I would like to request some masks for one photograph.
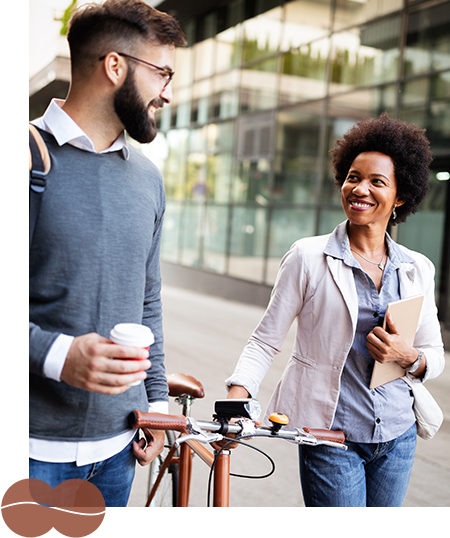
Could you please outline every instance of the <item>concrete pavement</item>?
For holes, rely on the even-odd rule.
[[[192,375],[202,382],[206,393],[205,398],[194,403],[192,413],[195,418],[209,420],[212,414],[215,400],[226,396],[224,381],[232,372],[243,347],[264,312],[263,308],[231,301],[183,289],[165,286],[163,292],[166,363],[167,372],[180,372]],[[450,407],[449,387],[450,377],[450,353],[446,353],[446,368],[441,376],[426,385],[444,411],[445,420],[438,434],[430,442],[419,439],[410,483],[404,507],[450,507]],[[261,480],[253,480],[231,477],[230,507],[286,507],[303,506],[298,474],[297,446],[281,440],[261,439],[251,443],[267,452],[275,462],[276,470],[271,477]],[[240,447],[232,453],[231,472],[252,475],[266,474],[270,469],[270,464],[263,456],[245,447]],[[264,409],[287,361],[294,341],[294,329],[290,330],[281,353],[276,358],[261,387],[258,398]],[[194,507],[206,506],[207,483],[209,470],[198,458],[194,458],[194,466],[190,505]],[[148,468],[138,467],[129,505],[135,507],[144,506]],[[178,414],[182,411],[175,402],[170,403],[170,413]]]

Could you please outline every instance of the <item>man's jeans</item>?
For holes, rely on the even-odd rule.
[[[96,486],[103,495],[106,507],[126,507],[134,478],[135,472],[136,459],[133,453],[132,442],[126,448],[116,455],[106,460],[83,466],[77,467],[75,463],[48,463],[29,459],[29,477],[41,480],[54,488],[63,481],[74,478],[87,480]]]
[[[392,441],[381,443],[360,443],[346,442],[348,450],[323,446],[314,447],[303,445],[299,445],[301,483],[305,506],[321,507],[398,507],[402,505],[406,494],[412,468],[417,438],[415,423],[407,432]]]

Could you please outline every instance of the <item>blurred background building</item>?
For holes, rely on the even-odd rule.
[[[190,46],[176,51],[172,104],[163,108],[158,117],[159,134],[152,144],[140,147],[162,170],[168,195],[162,247],[164,281],[231,298],[265,305],[281,258],[294,241],[302,237],[329,232],[346,217],[341,209],[339,192],[334,185],[328,153],[337,138],[362,117],[379,115],[383,111],[427,129],[433,155],[430,193],[417,214],[390,231],[397,241],[428,256],[436,265],[436,295],[442,324],[450,328],[450,1],[384,0],[155,0],[147,3],[176,16],[186,32]],[[42,15],[45,3],[48,17],[35,29],[30,24],[30,119],[41,114],[52,97],[66,97],[70,72],[65,38],[56,36],[69,0],[30,0],[30,20]]]

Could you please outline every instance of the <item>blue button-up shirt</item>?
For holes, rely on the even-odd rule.
[[[325,253],[339,259],[352,268],[357,292],[359,312],[355,338],[342,373],[340,395],[332,428],[344,431],[349,441],[364,443],[376,443],[389,441],[401,435],[414,424],[413,397],[407,384],[399,378],[372,390],[369,387],[374,364],[374,360],[369,353],[366,343],[366,337],[383,319],[388,303],[400,299],[398,272],[401,262],[414,262],[411,258],[401,251],[387,234],[389,256],[387,260],[382,279],[382,286],[379,293],[372,279],[362,270],[360,265],[351,253],[348,237],[346,233],[341,243],[338,239],[328,247]]]

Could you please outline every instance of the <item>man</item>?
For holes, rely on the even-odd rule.
[[[136,458],[141,465],[149,464],[163,449],[164,432],[144,430],[145,438],[134,442],[135,432],[128,427],[128,415],[135,409],[167,412],[167,386],[164,367],[159,258],[161,231],[165,202],[164,189],[160,172],[139,150],[127,144],[123,130],[140,143],[150,143],[156,135],[155,110],[172,100],[170,85],[175,47],[187,44],[185,37],[176,20],[139,0],[108,0],[102,4],[86,4],[73,13],[69,27],[68,39],[71,55],[71,85],[66,101],[53,100],[43,117],[33,122],[41,131],[49,150],[52,162],[30,251],[30,477],[43,480],[53,487],[70,477],[91,480],[103,494],[106,506],[126,506],[134,475]],[[112,343],[108,338],[110,330],[119,322],[141,323],[150,327],[156,338],[149,352]],[[130,386],[133,382],[146,379],[137,386]],[[136,361],[123,358],[145,359]]]

